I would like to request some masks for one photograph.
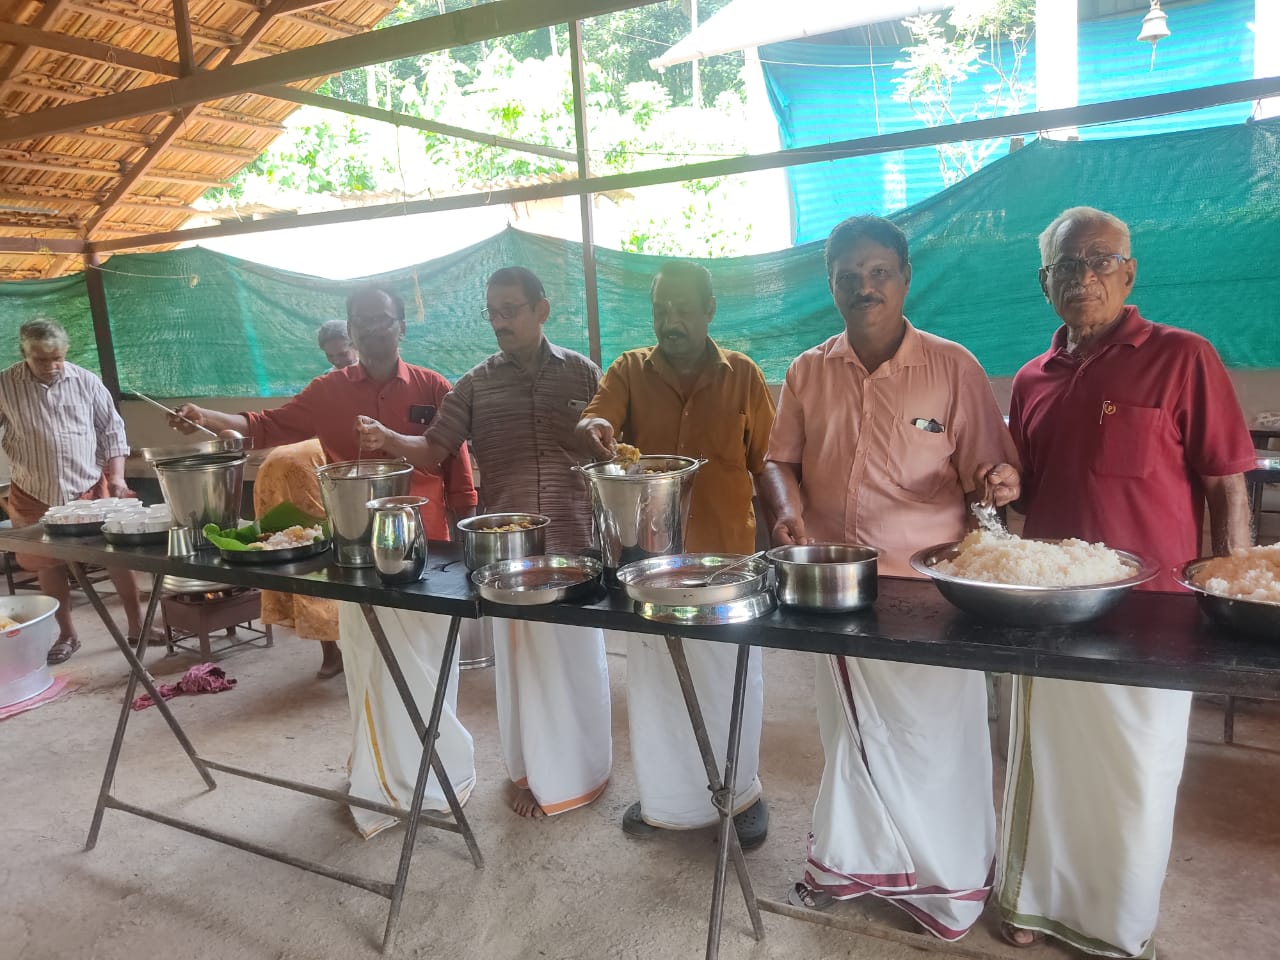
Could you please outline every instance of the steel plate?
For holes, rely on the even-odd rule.
[[[771,591],[764,591],[720,603],[693,605],[670,605],[642,602],[635,603],[635,612],[646,619],[659,622],[680,625],[716,625],[740,623],[755,620],[773,611],[776,607],[776,601]]]
[[[1206,557],[1189,561],[1175,577],[1178,582],[1197,594],[1201,610],[1210,619],[1220,624],[1257,637],[1275,640],[1280,639],[1280,603],[1234,598],[1211,593],[1193,581],[1201,569],[1211,558]]]
[[[47,534],[54,536],[62,536],[73,537],[101,535],[104,520],[85,522],[71,522],[61,523],[41,521]]]
[[[328,550],[330,546],[330,539],[323,538],[308,544],[290,548],[238,551],[218,548],[223,560],[229,563],[244,565],[254,565],[293,562],[315,556]]]
[[[168,530],[137,533],[127,533],[111,532],[103,529],[102,534],[109,544],[121,546],[165,545],[168,541]]]
[[[147,462],[158,462],[210,455],[241,453],[252,448],[252,438],[218,438],[201,441],[192,441],[181,446],[145,447],[139,451]]]
[[[1121,600],[1134,586],[1149,581],[1158,575],[1159,569],[1155,564],[1129,552],[1115,550],[1123,559],[1137,568],[1138,573],[1125,579],[1099,584],[1062,587],[1000,584],[964,579],[948,575],[934,569],[936,563],[957,557],[960,540],[934,546],[917,552],[909,559],[913,569],[931,578],[944,597],[956,606],[982,620],[1017,626],[1065,625],[1086,622],[1102,615]]]
[[[719,569],[744,559],[748,554],[687,553],[652,557],[630,563],[618,569],[617,578],[629,598],[637,602],[674,607],[719,604],[766,590],[770,564],[764,556],[744,563],[709,587],[706,581]]]
[[[580,599],[591,595],[598,589],[602,565],[598,560],[581,556],[543,555],[492,563],[472,572],[471,579],[481,597],[492,602],[513,605],[540,605]]]

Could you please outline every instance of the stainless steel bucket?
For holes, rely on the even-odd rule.
[[[212,523],[221,528],[235,527],[239,520],[243,493],[243,475],[246,458],[242,453],[183,457],[170,460],[156,461],[154,465],[165,502],[170,506],[174,525],[192,530],[192,545],[198,549],[210,546],[202,531],[205,524]]]
[[[316,472],[332,535],[336,564],[347,567],[367,567],[375,564],[371,543],[373,511],[367,506],[371,500],[409,495],[412,466],[403,460],[364,460],[336,462],[317,468]]]
[[[59,605],[57,600],[51,597],[33,594],[0,599],[0,615],[20,621],[19,625],[0,632],[0,707],[5,707],[38,695],[50,687],[54,681],[47,665],[47,655],[56,638],[57,625],[54,617]]]
[[[633,467],[624,467],[615,462],[599,462],[576,468],[585,475],[590,488],[594,523],[607,577],[615,579],[616,570],[629,563],[651,557],[684,552],[684,538],[696,471],[707,461],[675,456],[643,456]]]

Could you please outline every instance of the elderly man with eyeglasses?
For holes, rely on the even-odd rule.
[[[1075,537],[1142,554],[1158,563],[1160,577],[1137,589],[1178,590],[1170,571],[1201,552],[1203,512],[1207,501],[1214,552],[1221,554],[1251,543],[1244,471],[1254,465],[1253,445],[1231,382],[1212,345],[1191,332],[1147,321],[1127,301],[1138,273],[1127,226],[1112,214],[1079,206],[1060,214],[1041,235],[1040,287],[1062,323],[1047,352],[1025,364],[1014,380],[1009,421],[1023,468],[979,466],[979,475],[995,486],[996,503],[1012,503],[1026,514],[1025,535],[1053,539]],[[1004,938],[1027,947],[1048,934],[1086,952],[1109,957],[1150,957],[1171,841],[1175,804],[1185,751],[1191,693],[1050,679],[1015,677],[998,896]]]
[[[596,391],[601,371],[589,358],[549,342],[544,332],[551,308],[540,279],[525,267],[506,267],[488,279],[483,317],[492,327],[500,350],[464,374],[446,397],[425,436],[405,436],[367,418],[359,424],[364,447],[383,449],[433,473],[469,439],[480,469],[486,512],[538,513],[552,518],[545,537],[548,553],[579,554],[593,543],[588,493],[582,476],[571,468],[578,462],[573,435],[579,414]],[[588,804],[603,792],[612,768],[610,697],[603,635],[600,630],[517,620],[493,619],[499,734],[512,786],[511,807],[518,815],[534,818],[562,813]]]

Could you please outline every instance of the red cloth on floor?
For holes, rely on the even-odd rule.
[[[158,691],[164,700],[169,700],[181,694],[216,693],[232,689],[237,681],[233,678],[228,678],[222,669],[213,663],[202,663],[190,668],[177,683],[158,685]],[[130,707],[136,711],[155,705],[149,694],[145,693],[135,698]]]

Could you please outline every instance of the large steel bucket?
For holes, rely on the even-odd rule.
[[[675,456],[643,456],[634,466],[625,467],[615,462],[599,462],[576,468],[585,475],[590,488],[594,523],[606,573],[612,580],[617,569],[636,560],[684,552],[684,541],[695,473],[707,461]]]
[[[173,526],[186,527],[192,531],[192,544],[198,548],[208,547],[209,543],[202,533],[204,525],[212,523],[221,528],[234,528],[239,521],[243,492],[243,474],[246,458],[243,454],[226,454],[189,456],[170,460],[156,461],[154,465],[165,502],[171,507]]]
[[[317,468],[316,473],[331,531],[336,563],[346,567],[368,567],[374,564],[372,541],[373,512],[368,505],[372,500],[409,495],[412,466],[403,460],[363,460],[337,462]]]
[[[53,678],[47,666],[47,655],[58,633],[55,615],[59,605],[53,597],[34,595],[0,598],[0,615],[19,621],[19,625],[0,632],[0,708],[37,696],[53,684]]]

